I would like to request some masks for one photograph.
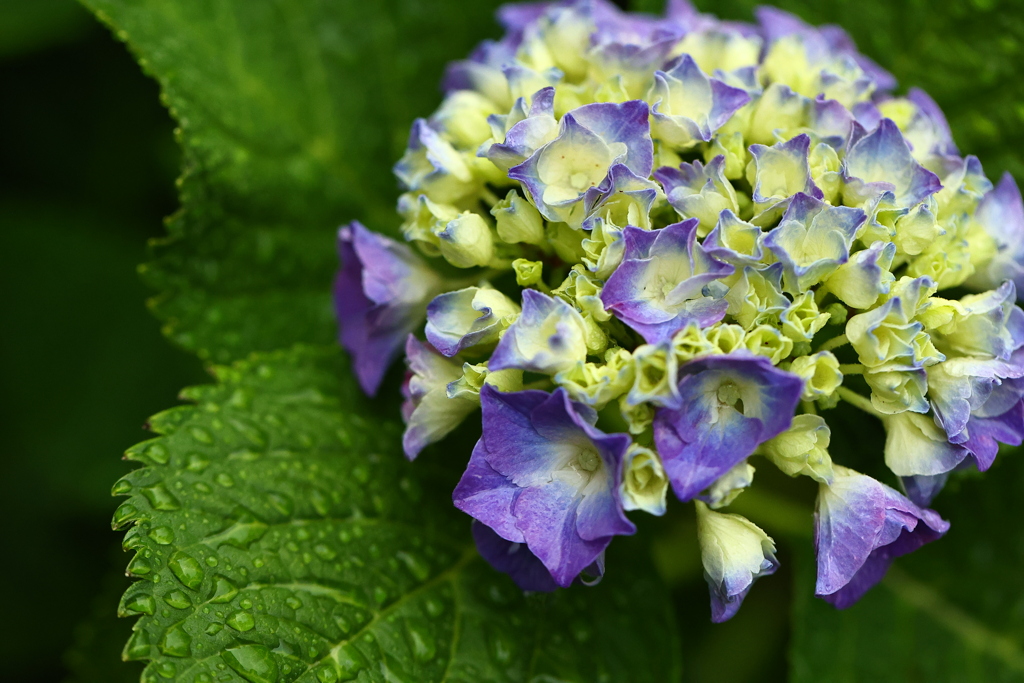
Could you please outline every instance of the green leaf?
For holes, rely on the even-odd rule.
[[[933,505],[952,525],[946,537],[896,561],[886,578],[856,605],[841,612],[814,596],[814,564],[809,552],[797,566],[791,658],[793,683],[893,682],[924,681],[931,683],[1007,682],[1024,680],[1024,596],[1020,571],[1024,563],[1024,502],[1018,494],[1024,485],[1024,453],[1010,450],[1000,455],[991,471],[954,480]]]
[[[136,552],[128,572],[139,580],[123,595],[120,613],[141,616],[124,651],[127,660],[149,660],[143,680],[210,681],[432,681],[638,681],[678,681],[676,634],[667,592],[651,573],[649,557],[627,539],[617,547],[638,559],[635,567],[621,556],[610,556],[608,579],[596,588],[575,587],[549,596],[527,596],[480,559],[471,545],[468,519],[451,506],[449,494],[457,473],[424,461],[408,464],[401,455],[399,425],[372,412],[344,408],[358,403],[339,351],[302,348],[262,355],[216,371],[218,384],[186,390],[185,396],[196,403],[155,415],[150,426],[162,436],[130,449],[128,457],[146,464],[114,485],[114,493],[130,495],[115,513],[115,526],[131,525],[124,545]]]
[[[473,44],[497,31],[491,15],[498,2],[423,2],[419,0],[331,1],[309,0],[84,0],[134,50],[144,68],[161,82],[164,99],[179,125],[185,172],[180,182],[182,210],[168,221],[168,237],[154,249],[155,259],[143,268],[144,279],[161,293],[151,303],[174,341],[214,362],[228,362],[252,351],[284,348],[296,342],[327,343],[334,337],[334,325],[329,298],[331,278],[337,267],[334,242],[337,225],[359,218],[378,231],[397,227],[394,204],[399,192],[390,168],[400,155],[414,117],[429,115],[441,97],[437,88],[445,62],[465,56]]]

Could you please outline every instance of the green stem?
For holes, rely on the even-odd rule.
[[[480,192],[481,198],[492,206],[496,204],[500,201],[500,198],[495,195],[492,191],[485,187],[483,187]]]
[[[843,334],[824,342],[816,351],[826,351],[834,349],[849,343],[847,335]]]
[[[845,375],[853,375],[864,374],[866,370],[865,366],[861,364],[839,364],[839,370]]]
[[[839,387],[836,391],[842,399],[867,413],[879,418],[883,417],[873,406],[869,399],[844,387]]]

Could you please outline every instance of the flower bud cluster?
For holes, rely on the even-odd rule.
[[[455,505],[476,519],[481,554],[529,590],[549,590],[604,571],[604,551],[614,536],[636,531],[625,511],[664,514],[669,488],[680,501],[694,501],[714,620],[732,617],[756,578],[776,571],[775,542],[740,515],[720,511],[753,483],[757,455],[785,473],[818,481],[818,594],[838,606],[853,604],[894,558],[944,534],[949,525],[927,506],[955,468],[991,466],[1000,442],[1020,444],[1024,433],[1024,315],[1016,305],[1016,285],[1024,282],[1024,204],[1011,176],[992,186],[975,156],[960,157],[939,107],[919,89],[896,97],[894,78],[864,56],[838,27],[812,27],[781,11],[762,7],[756,24],[725,23],[674,0],[663,18],[625,13],[603,0],[507,5],[498,14],[508,33],[447,69],[444,102],[431,117],[414,122],[407,151],[394,169],[406,190],[398,202],[405,245],[353,225],[340,231],[342,270],[335,287],[341,335],[365,390],[374,394],[389,363],[404,349],[407,358],[405,451],[410,459],[482,407],[483,432],[454,495]],[[828,413],[843,401],[877,417],[888,434],[883,458],[905,493],[831,461]],[[981,292],[957,297],[945,293],[955,287]]]

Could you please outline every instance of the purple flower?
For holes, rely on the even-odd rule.
[[[896,87],[897,83],[894,77],[874,62],[858,52],[854,43],[847,33],[840,27],[832,25],[824,25],[816,28],[807,24],[795,15],[773,7],[761,6],[756,9],[755,14],[767,43],[770,44],[788,35],[797,35],[801,37],[808,50],[810,61],[815,62],[830,56],[848,57],[855,61],[857,65],[873,82],[876,89],[881,91],[890,90]]]
[[[892,194],[892,201],[899,207],[911,207],[942,189],[942,184],[936,175],[922,166],[914,159],[906,140],[895,123],[887,118],[882,120],[874,131],[853,143],[844,160],[844,203],[851,205],[871,202],[887,192]]]
[[[658,71],[654,73],[654,85],[649,99],[654,101],[652,108],[652,128],[656,137],[677,149],[689,149],[701,142],[711,141],[712,134],[727,122],[733,114],[750,101],[750,97],[744,90],[732,87],[716,78],[707,78],[690,55],[681,55],[666,72]]]
[[[908,141],[912,146],[916,157],[920,160],[930,155],[953,157],[959,154],[952,138],[952,134],[943,112],[930,96],[919,88],[910,88],[907,99],[916,105],[916,112],[909,123],[905,135]]]
[[[632,440],[625,434],[606,434],[592,427],[597,415],[590,409],[572,402],[561,387],[552,394],[536,390],[502,393],[485,384],[480,393],[483,413],[483,434],[474,449],[467,469],[453,494],[454,505],[492,529],[498,536],[513,543],[522,543],[542,562],[558,585],[567,586],[602,555],[614,535],[632,535],[636,528],[625,516],[619,492],[622,460]]]
[[[943,430],[950,443],[965,447],[980,471],[988,470],[997,454],[999,442],[1019,446],[1024,438],[1024,349],[1016,349],[1008,360],[994,359],[953,358],[928,369],[929,399],[935,415],[935,421]],[[915,472],[912,474],[936,474],[933,472]]]
[[[483,146],[477,156],[485,156],[499,168],[505,171],[522,162],[556,135],[558,127],[553,108],[555,89],[551,86],[535,92],[532,103],[528,105],[525,98],[518,98],[508,115],[490,115],[487,120],[493,131],[502,142]],[[504,138],[498,137],[504,132]]]
[[[634,99],[621,104],[598,103],[581,106],[562,117],[558,136],[538,149],[524,162],[510,169],[508,177],[521,182],[540,212],[549,220],[566,222],[578,226],[585,217],[584,199],[589,196],[593,202],[612,165],[621,162],[635,175],[645,178],[650,175],[653,165],[653,143],[650,136],[647,103]]]
[[[474,519],[472,526],[472,533],[478,552],[494,569],[509,575],[523,591],[550,592],[556,590],[558,586],[545,566],[529,549],[526,544],[508,541],[486,525]]]
[[[663,167],[654,172],[654,176],[664,187],[668,201],[684,219],[695,218],[700,221],[699,234],[705,234],[713,229],[718,222],[723,211],[727,211],[733,214],[739,210],[736,192],[724,175],[725,157],[719,154],[704,166],[698,159],[691,163],[682,163],[678,168]]]
[[[975,219],[995,243],[996,253],[989,262],[981,266],[976,274],[967,282],[976,289],[992,289],[1006,279],[1016,282],[1018,292],[1024,293],[1024,201],[1013,177],[1006,171],[996,187],[985,195],[976,209]]]
[[[757,214],[770,208],[778,211],[784,209],[795,195],[803,193],[819,200],[825,196],[811,178],[809,162],[810,139],[807,134],[801,134],[787,141],[778,143],[770,147],[759,144],[751,145],[749,149],[756,166],[756,172],[752,198]]]
[[[744,354],[702,357],[684,364],[678,371],[680,404],[678,409],[661,408],[656,413],[654,421],[654,439],[676,496],[683,501],[690,500],[749,455],[762,443],[788,429],[803,389],[803,381],[796,375],[775,368],[767,358]]]
[[[816,594],[841,609],[851,606],[883,577],[894,558],[904,555],[945,534],[950,526],[935,511],[917,506],[896,491],[870,477],[836,465],[834,483],[820,485],[816,514],[817,579]]]
[[[863,210],[844,206],[834,207],[801,192],[794,195],[779,225],[766,234],[763,239],[763,245],[783,264],[786,290],[794,295],[804,292],[848,261],[850,249],[857,231],[867,218]]]
[[[703,293],[704,287],[715,280],[733,273],[734,268],[711,257],[696,240],[697,220],[691,219],[653,231],[645,231],[631,226],[624,229],[625,251],[623,261],[607,281],[601,295],[605,307],[653,344],[670,338],[690,321],[696,321],[703,327],[720,322],[729,304],[723,299],[717,299]]]
[[[587,353],[586,342],[586,329],[584,319],[576,309],[561,299],[551,297],[532,289],[525,289],[522,293],[522,313],[503,335],[488,364],[490,370],[520,369],[547,374],[553,374],[574,367],[577,362],[585,361]]]
[[[352,356],[354,371],[364,392],[371,396],[376,394],[385,372],[400,350],[407,337],[425,318],[427,302],[443,287],[440,277],[405,245],[368,230],[357,221],[339,230],[338,243],[341,267],[334,284],[334,305],[339,324],[339,341]]]

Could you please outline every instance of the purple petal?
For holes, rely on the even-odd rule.
[[[525,544],[508,541],[486,525],[474,520],[472,527],[472,533],[478,552],[494,569],[509,575],[523,591],[551,592],[559,587],[543,564],[528,548]]]
[[[835,480],[831,486],[821,485],[816,516],[816,538],[818,569],[816,593],[840,609],[851,606],[870,588],[881,579],[892,560],[944,535],[950,526],[935,511],[919,507],[896,491],[869,477],[835,465]]]
[[[676,495],[680,500],[688,501],[753,452],[757,446],[788,428],[803,388],[803,381],[795,375],[775,368],[768,359],[758,356],[733,354],[696,359],[680,368],[679,392],[682,407],[678,409],[659,408],[655,414],[654,427],[655,442]]]
[[[406,338],[425,317],[426,302],[440,287],[440,278],[405,245],[370,231],[356,221],[339,231],[338,244],[341,268],[334,284],[334,305],[339,324],[339,342],[352,355],[354,371],[364,392],[374,396],[388,367],[399,353]]]

